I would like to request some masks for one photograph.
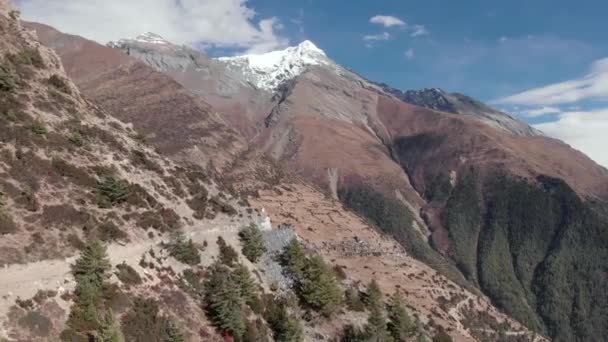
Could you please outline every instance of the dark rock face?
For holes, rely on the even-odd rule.
[[[391,87],[385,84],[380,84],[384,91],[389,93],[407,103],[430,109],[449,113],[474,116],[490,126],[495,127],[519,136],[531,136],[542,135],[542,133],[536,130],[525,123],[520,121],[505,113],[495,109],[483,103],[465,95],[457,93],[448,93],[438,88],[428,88],[420,90],[412,90],[402,91]]]
[[[447,99],[446,94],[443,90],[436,88],[430,88],[432,89],[414,90],[409,90],[402,92],[398,90],[390,91],[390,92],[398,97],[405,102],[427,108],[452,113],[457,113],[457,110],[453,104]]]

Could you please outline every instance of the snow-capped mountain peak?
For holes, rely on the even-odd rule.
[[[140,43],[157,45],[158,46],[172,46],[172,44],[161,36],[155,33],[150,32],[146,32],[141,34],[134,38],[129,38],[121,39],[115,42],[113,40],[106,45],[113,48],[120,48],[128,45],[133,42]]]
[[[314,65],[336,65],[326,55],[324,51],[319,48],[308,39],[298,45],[281,50],[274,51],[262,54],[251,54],[233,57],[223,57],[216,59],[224,64],[231,70],[240,73],[244,76],[245,80],[254,85],[258,88],[273,91],[284,82],[293,78],[305,71],[307,67]]]
[[[134,40],[145,43],[156,44],[171,44],[161,36],[157,34],[151,32],[147,32],[137,36]]]

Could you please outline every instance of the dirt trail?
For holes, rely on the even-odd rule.
[[[74,282],[70,272],[70,266],[78,256],[73,256],[65,259],[47,260],[25,264],[14,264],[0,268],[0,317],[5,316],[17,298],[28,299],[34,296],[38,290],[55,290],[60,293],[74,288]],[[214,242],[220,234],[231,244],[237,243],[237,232],[245,224],[246,220],[232,220],[226,217],[220,216],[216,219],[206,222],[200,222],[193,226],[183,228],[186,235],[194,241],[202,243],[203,241]],[[124,246],[116,243],[108,245],[108,253],[110,261],[114,265],[124,262],[136,265],[144,253],[168,239],[167,235],[158,237],[151,240],[143,235]],[[215,247],[215,243],[208,243],[211,250]],[[215,252],[207,251],[209,255]]]

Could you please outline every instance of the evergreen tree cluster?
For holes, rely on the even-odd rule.
[[[158,303],[154,299],[139,297],[135,299],[131,308],[123,317],[121,327],[125,337],[126,341],[141,342],[183,342],[184,338],[177,326],[172,320],[165,316],[160,314]]]
[[[128,182],[117,179],[112,176],[104,176],[99,182],[97,186],[98,201],[98,205],[102,208],[109,208],[125,201],[129,195]]]
[[[199,251],[197,247],[191,239],[187,240],[183,234],[184,233],[178,233],[173,237],[171,242],[168,244],[167,248],[170,255],[179,261],[185,264],[192,265],[198,265],[201,261],[201,257]]]
[[[251,262],[255,262],[266,252],[266,248],[265,248],[262,234],[258,226],[252,223],[240,231],[239,236],[241,241],[242,247],[242,252],[245,257]]]
[[[109,304],[110,293],[115,289],[108,282],[111,270],[105,246],[100,241],[93,241],[86,246],[81,255],[72,266],[72,273],[76,281],[75,298],[67,323],[67,327],[61,334],[61,340],[65,342],[85,342],[89,341],[102,342],[184,342],[183,337],[175,325],[166,317],[159,315],[158,305],[151,299],[136,298],[128,313],[123,317],[121,326],[119,325]]]
[[[220,237],[217,242],[220,250],[220,259],[209,267],[203,286],[205,308],[213,324],[222,332],[231,336],[237,341],[248,341],[252,338],[259,341],[262,336],[266,336],[262,325],[247,320],[248,312],[247,308],[258,314],[262,311],[258,288],[249,271],[243,264],[237,262],[238,253]]]
[[[103,297],[104,288],[108,286],[107,281],[111,269],[111,265],[107,257],[106,248],[99,241],[95,241],[86,246],[80,257],[72,267],[72,273],[76,281],[75,298],[67,323],[68,327],[62,332],[61,337],[63,341],[83,341],[92,340],[110,342],[125,341],[113,317],[113,313],[107,306]]]
[[[398,292],[394,294],[388,306],[384,302],[383,294],[375,280],[372,280],[368,286],[367,295],[365,299],[365,304],[369,311],[369,315],[367,323],[362,329],[351,325],[346,326],[343,334],[342,341],[347,342],[397,342],[406,341],[413,337],[417,332],[416,325],[411,319],[405,307],[402,297]]]
[[[286,298],[276,298],[272,297],[267,299],[266,308],[264,313],[264,317],[273,331],[273,336],[276,342],[299,342],[304,340],[303,328],[299,319],[291,312],[290,307]]]
[[[288,274],[295,281],[295,290],[303,304],[309,308],[319,312],[326,316],[331,316],[341,305],[343,301],[342,292],[339,287],[334,270],[320,256],[316,255],[310,257],[306,256],[300,243],[294,239],[286,247],[281,257],[281,260]]]

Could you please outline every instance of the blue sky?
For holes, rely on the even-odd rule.
[[[608,55],[608,43],[606,39],[605,13],[608,9],[608,2],[586,1],[584,6],[580,1],[550,0],[481,1],[477,0],[456,1],[438,0],[414,1],[395,0],[363,1],[327,0],[290,1],[272,0],[253,0],[249,3],[263,17],[276,16],[282,19],[286,34],[294,44],[303,39],[310,39],[327,52],[332,58],[374,80],[384,81],[403,89],[430,87],[439,87],[468,94],[483,100],[489,101],[531,88],[580,76],[592,61]],[[386,28],[369,22],[370,18],[379,14],[395,16],[410,25],[424,25],[430,34],[411,38],[409,31],[397,26]],[[391,34],[390,40],[375,42],[371,48],[366,48],[362,36],[383,33]],[[411,49],[414,58],[405,58],[404,53]],[[293,19],[302,21],[303,33]]]
[[[397,0],[360,1],[332,0],[307,0],[295,5],[293,1],[252,0],[251,5],[266,16],[277,16],[285,19],[285,31],[293,42],[309,38],[341,64],[351,68],[373,80],[385,82],[402,89],[415,89],[427,87],[439,87],[452,92],[461,92],[490,103],[538,127],[549,135],[562,139],[586,153],[603,165],[608,165],[608,103],[608,63],[598,63],[603,58],[608,57],[608,42],[606,38],[606,25],[607,1],[528,0],[496,1],[469,0],[463,1],[441,0],[411,1]],[[406,24],[387,27],[369,22],[376,15],[394,16]],[[424,26],[428,34],[413,37],[411,29],[415,25]],[[600,73],[591,81],[577,86],[592,73]],[[366,41],[362,38],[373,35],[387,40]],[[585,87],[597,88],[595,92],[584,92]],[[555,91],[560,85],[566,88]]]
[[[102,43],[150,31],[160,34],[172,42],[201,46],[212,56],[240,53],[259,53],[296,44],[306,39],[311,40],[336,61],[372,80],[384,82],[401,89],[417,89],[427,87],[438,87],[451,92],[460,92],[490,103],[538,127],[551,136],[559,138],[588,154],[603,165],[608,165],[608,133],[608,67],[608,41],[605,37],[608,0],[512,0],[508,1],[476,0],[152,0],[16,0],[26,19],[47,23],[65,32],[78,34]]]

